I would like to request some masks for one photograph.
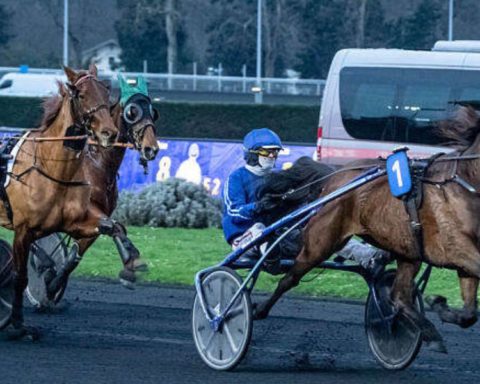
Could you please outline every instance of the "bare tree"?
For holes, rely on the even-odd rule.
[[[356,42],[356,46],[357,48],[361,48],[365,46],[365,33],[366,13],[366,9],[368,0],[358,0],[358,12],[357,25]]]
[[[263,22],[264,32],[265,77],[274,77],[277,67],[283,67],[285,68],[294,66],[295,57],[294,52],[301,48],[301,44],[299,43],[297,27],[300,21],[298,12],[294,11],[291,1],[283,0],[267,1],[263,1]]]
[[[165,13],[166,31],[168,43],[167,52],[167,67],[169,72],[176,73],[177,69],[178,59],[178,44],[177,40],[178,24],[178,20],[179,16],[176,8],[177,4],[177,0],[166,0],[165,7]]]

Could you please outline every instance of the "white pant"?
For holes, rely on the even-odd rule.
[[[264,229],[266,228],[264,224],[260,223],[256,223],[245,232],[245,233],[240,236],[236,237],[232,242],[232,250],[236,251],[235,250],[241,247],[245,246],[256,238],[260,237]],[[265,251],[267,244],[266,242],[259,246],[262,253]]]

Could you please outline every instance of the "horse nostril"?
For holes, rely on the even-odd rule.
[[[144,155],[147,160],[153,160],[151,159],[155,158],[156,154],[158,151],[155,149],[150,147],[146,147],[144,150]]]
[[[102,130],[100,133],[103,138],[109,138],[111,136],[111,132],[107,130]]]

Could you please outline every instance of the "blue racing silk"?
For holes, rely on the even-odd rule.
[[[231,173],[224,187],[223,195],[224,209],[222,224],[225,238],[230,245],[236,237],[241,235],[248,229],[256,223],[261,221],[259,216],[255,214],[256,205],[258,192],[265,182],[265,176],[260,176],[256,175],[244,167],[242,167]]]

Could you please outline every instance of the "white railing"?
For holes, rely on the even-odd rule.
[[[214,92],[233,93],[252,93],[252,87],[256,86],[256,78],[252,77],[215,76],[201,75],[167,74],[144,73],[130,72],[122,72],[126,78],[134,78],[138,76],[144,76],[148,81],[149,89],[153,91],[173,91],[206,92],[210,93]],[[326,80],[279,78],[261,78],[261,88],[265,94],[280,95],[321,96]],[[49,74],[61,74],[62,70],[37,68],[29,68],[28,73]],[[99,76],[105,79],[111,79],[115,85],[117,74],[114,72],[100,72]],[[19,72],[19,67],[0,67],[0,75],[9,72]]]

